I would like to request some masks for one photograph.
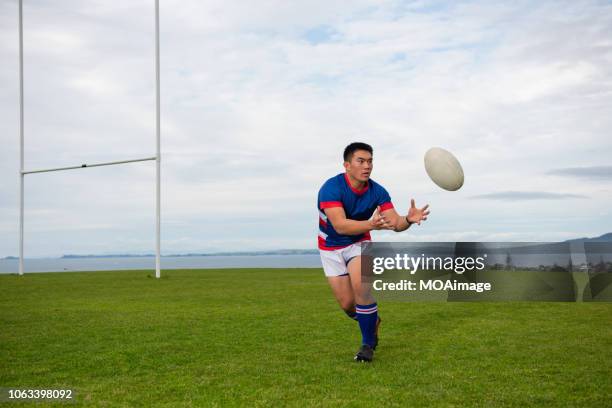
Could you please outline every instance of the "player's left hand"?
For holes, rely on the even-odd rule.
[[[417,223],[419,226],[421,223],[421,221],[427,220],[427,217],[430,213],[429,209],[428,211],[429,204],[428,204],[421,208],[416,208],[415,201],[414,199],[411,199],[411,206],[407,216],[407,220],[412,223]]]

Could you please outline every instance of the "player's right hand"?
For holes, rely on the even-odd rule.
[[[389,224],[387,222],[379,213],[379,208],[377,208],[374,213],[372,217],[369,221],[372,228],[370,229],[375,230],[391,230],[395,229]]]

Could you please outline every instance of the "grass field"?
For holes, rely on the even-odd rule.
[[[353,363],[352,358],[360,339],[357,324],[345,317],[337,307],[320,269],[248,269],[240,270],[166,270],[158,281],[145,271],[25,274],[0,276],[0,387],[35,388],[70,388],[76,390],[77,406],[310,406],[487,407],[565,406],[612,407],[612,303],[381,303],[381,342],[373,364]]]

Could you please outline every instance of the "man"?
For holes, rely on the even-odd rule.
[[[318,242],[324,271],[333,292],[340,306],[350,318],[358,321],[362,336],[362,344],[354,360],[370,362],[373,357],[373,352],[378,344],[378,329],[381,320],[378,316],[377,304],[371,294],[370,285],[361,282],[361,244],[371,239],[370,230],[392,230],[398,232],[406,230],[414,223],[419,224],[429,216],[428,205],[418,209],[413,199],[407,215],[403,217],[397,213],[385,188],[370,178],[373,167],[373,150],[370,145],[363,143],[352,143],[345,148],[343,157],[345,172],[327,180],[321,188],[318,195],[319,223],[319,233]]]

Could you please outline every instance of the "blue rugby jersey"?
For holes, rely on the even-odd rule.
[[[385,188],[371,179],[363,189],[357,190],[351,185],[345,172],[331,178],[325,182],[319,191],[317,205],[319,213],[319,228],[318,245],[321,250],[333,250],[346,247],[360,241],[372,239],[369,233],[354,235],[341,235],[336,232],[331,222],[324,213],[324,208],[342,207],[348,219],[361,221],[370,219],[378,205],[382,211],[393,208],[390,197]]]

